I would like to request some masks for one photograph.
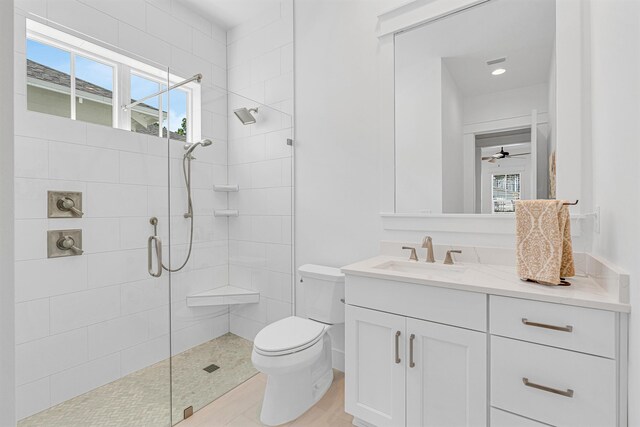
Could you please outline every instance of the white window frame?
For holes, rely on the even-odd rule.
[[[173,85],[186,79],[183,77],[172,74],[166,69],[162,69],[141,61],[109,48],[67,33],[30,19],[26,19],[27,32],[26,38],[69,52],[71,56],[71,119],[76,121],[75,110],[75,56],[79,55],[113,68],[113,114],[112,127],[131,131],[131,109],[124,110],[122,106],[130,102],[130,82],[132,74],[157,82],[163,85]],[[201,85],[195,82],[190,82],[177,89],[187,93],[187,104],[186,108],[187,122],[187,134],[185,139],[189,142],[201,140],[201,114],[199,106],[201,102]],[[162,105],[160,100],[159,107],[159,119],[162,118]],[[162,120],[160,120],[159,137],[162,137]]]

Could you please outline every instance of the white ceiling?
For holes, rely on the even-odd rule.
[[[512,89],[535,84],[548,82],[555,35],[555,0],[496,0],[488,3],[399,35],[396,39],[396,43],[409,43],[414,46],[419,46],[420,52],[413,53],[441,57],[463,96],[470,96]],[[492,76],[486,61],[507,56],[507,61],[501,65],[508,71],[500,76]]]
[[[251,19],[252,18],[261,14],[266,10],[279,4],[281,0],[177,0],[190,9],[195,11],[216,24],[227,30]]]

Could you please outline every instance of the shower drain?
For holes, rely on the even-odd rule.
[[[219,366],[215,365],[216,364],[212,364],[202,369],[205,371],[209,373],[212,373],[218,369],[219,369]]]

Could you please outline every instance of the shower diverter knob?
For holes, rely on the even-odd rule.
[[[58,239],[57,244],[58,248],[62,250],[70,250],[77,254],[82,254],[83,250],[77,247],[76,244],[75,240],[70,236],[63,236]]]

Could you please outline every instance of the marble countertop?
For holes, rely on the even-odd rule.
[[[443,266],[440,261],[431,269],[427,266],[425,272],[419,271],[419,265],[425,261],[412,262],[416,264],[416,271],[397,271],[378,267],[382,265],[395,262],[411,268],[411,264],[404,258],[382,255],[341,267],[345,275],[352,275],[391,280],[488,294],[505,296],[598,309],[627,313],[631,311],[630,305],[622,302],[609,293],[592,278],[587,276],[575,276],[568,279],[572,286],[547,286],[523,281],[517,276],[515,267],[511,266],[472,263],[458,263],[453,266]]]

